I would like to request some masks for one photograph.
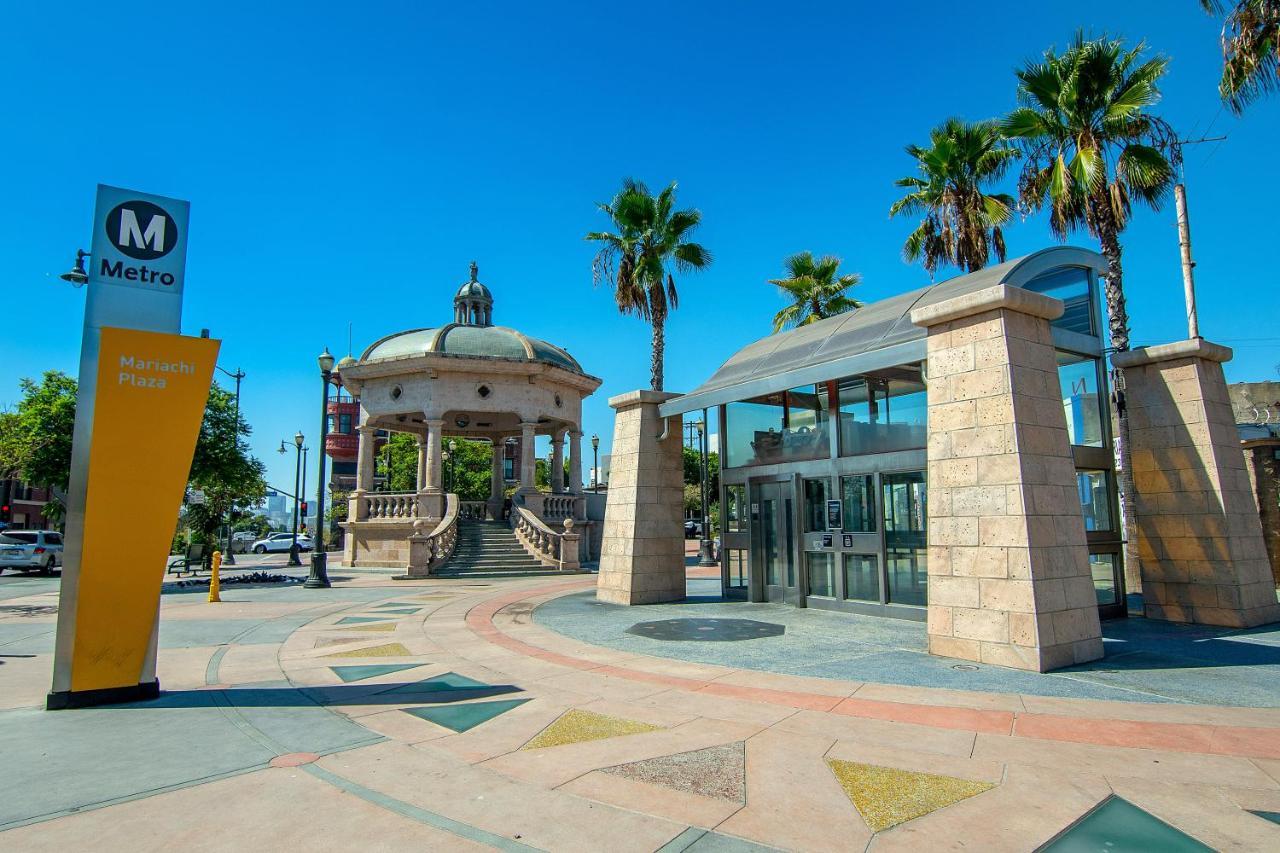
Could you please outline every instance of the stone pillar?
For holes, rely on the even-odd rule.
[[[1280,608],[1228,394],[1221,364],[1232,357],[1232,350],[1198,338],[1113,354],[1112,363],[1124,370],[1137,507],[1138,546],[1142,564],[1144,609],[1149,618],[1235,627],[1251,627],[1280,620]]]
[[[1062,301],[1002,284],[912,311],[911,321],[928,329],[928,640],[930,653],[1043,672],[1103,656],[1100,626],[1049,321],[1063,313]]]
[[[1280,441],[1269,439],[1245,441],[1243,453],[1264,536],[1264,540],[1276,585],[1280,588],[1280,489],[1277,477],[1277,453],[1280,449]]]
[[[493,439],[492,452],[491,493],[488,503],[488,509],[491,519],[501,520],[504,500],[505,483],[504,474],[504,460],[505,452],[504,443],[502,437],[497,437]]]
[[[424,478],[425,486],[419,485],[419,513],[426,518],[442,518],[444,511],[444,497],[441,484],[442,470],[442,444],[443,420],[431,419],[425,421],[427,430],[424,467]]]
[[[371,425],[363,424],[357,427],[358,443],[356,485],[349,499],[348,520],[361,521],[367,519],[367,506],[363,497],[372,490],[374,471],[374,458],[375,430]],[[348,540],[353,541],[354,537],[348,536]]]
[[[525,493],[537,491],[535,474],[536,470],[535,453],[534,447],[536,423],[522,421],[520,425],[522,430],[521,439],[520,492]]]
[[[552,454],[550,476],[550,488],[552,493],[558,494],[564,492],[564,432],[554,432],[551,436]]]
[[[569,441],[569,481],[567,491],[576,495],[582,493],[582,462],[581,441],[583,433],[577,430],[571,430],[567,433]]]
[[[660,439],[668,420],[658,416],[658,405],[678,395],[641,389],[612,398],[608,403],[616,410],[610,487],[606,506],[597,592],[598,600],[626,605],[682,600],[686,593],[682,518],[683,484],[680,417],[671,418],[664,438]]]
[[[418,436],[417,444],[418,456],[416,474],[416,489],[421,492],[424,488],[427,479],[426,475],[428,448],[428,440],[426,435]]]

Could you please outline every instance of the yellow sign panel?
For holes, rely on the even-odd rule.
[[[72,691],[138,686],[155,625],[164,573],[206,404],[219,347],[219,341],[121,328],[102,328],[93,423],[71,673]]]

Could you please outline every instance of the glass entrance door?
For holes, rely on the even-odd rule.
[[[750,564],[752,572],[760,571],[759,588],[763,600],[799,603],[799,584],[795,550],[795,508],[793,483],[789,480],[781,482],[757,482],[751,486],[752,546],[753,555]]]
[[[926,605],[927,563],[926,538],[927,510],[925,476],[924,471],[882,474],[882,499],[885,541],[886,601],[891,604],[922,606]]]

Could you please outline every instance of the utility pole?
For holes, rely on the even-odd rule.
[[[239,368],[233,373],[215,364],[217,369],[235,381],[234,403],[235,411],[235,428],[232,443],[238,445],[239,431],[241,427],[240,408],[240,398],[241,382],[246,374]],[[229,509],[228,513],[225,554],[223,560],[224,565],[232,566],[236,565],[233,550],[233,527],[230,517],[232,513]]]
[[[1225,141],[1226,135],[1217,137],[1204,137],[1193,140],[1177,140],[1174,144],[1176,157],[1183,180],[1175,185],[1174,190],[1185,304],[1189,339],[1200,338],[1195,294],[1194,275],[1195,262],[1192,257],[1190,229],[1185,184],[1185,169],[1183,165],[1182,146]]]

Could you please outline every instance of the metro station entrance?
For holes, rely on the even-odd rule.
[[[752,599],[800,604],[801,590],[796,551],[796,514],[794,481],[789,476],[755,481],[750,482],[751,564]]]

